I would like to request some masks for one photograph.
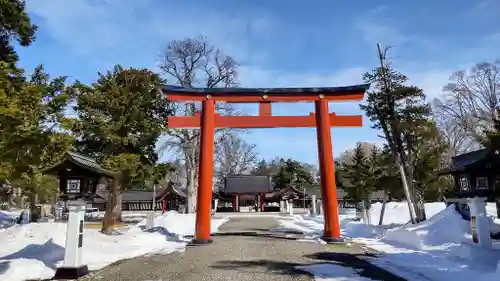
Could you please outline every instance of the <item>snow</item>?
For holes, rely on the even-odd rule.
[[[469,280],[473,277],[475,281],[500,280],[500,242],[494,242],[493,249],[485,249],[472,242],[469,222],[464,220],[455,210],[453,206],[446,208],[445,203],[427,203],[425,207],[428,220],[416,225],[409,224],[409,214],[406,202],[389,202],[387,206],[382,227],[377,225],[382,204],[378,203],[372,206],[370,213],[373,225],[368,225],[352,220],[354,213],[344,213],[340,214],[341,233],[355,242],[363,243],[368,247],[386,254],[376,258],[364,258],[375,264],[409,280]],[[280,219],[280,227],[272,230],[283,232],[299,231],[305,234],[306,239],[318,241],[323,229],[323,216],[312,217],[303,215]],[[332,268],[330,277],[325,269],[316,280],[341,280],[337,273],[340,270]],[[488,204],[487,212],[490,217],[496,217],[496,209],[495,204]],[[492,229],[500,229],[500,219],[492,220]]]
[[[150,254],[167,254],[184,250],[189,236],[194,235],[195,219],[194,214],[181,214],[171,211],[155,218],[155,227],[149,230],[144,230],[146,222],[145,220],[131,227],[118,230],[116,235],[108,236],[100,233],[98,229],[84,229],[83,255],[83,264],[87,264],[90,270],[97,270],[119,260]],[[33,223],[22,225],[15,225],[8,228],[0,229],[0,240],[2,244],[0,248],[0,281],[18,281],[32,279],[53,277],[55,271],[63,262],[66,231],[66,223]],[[215,234],[221,225],[225,223],[227,219],[215,219],[211,220],[211,230]]]
[[[10,226],[14,223],[16,217],[20,215],[15,212],[3,211],[0,211],[0,228],[4,228]]]

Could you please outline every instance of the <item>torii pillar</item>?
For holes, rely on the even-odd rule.
[[[333,155],[332,148],[328,100],[323,99],[315,101],[316,125],[318,148],[318,152],[320,171],[320,179],[321,189],[324,205],[326,209],[324,213],[324,233],[322,239],[329,243],[342,242],[340,231],[339,215],[338,210],[338,205],[336,193],[336,187]]]
[[[200,144],[200,159],[198,175],[197,209],[202,210],[196,212],[195,237],[191,244],[207,244],[212,242],[211,237],[211,212],[206,212],[205,210],[211,210],[212,190],[213,169],[215,122],[215,102],[211,99],[206,99],[202,101]]]

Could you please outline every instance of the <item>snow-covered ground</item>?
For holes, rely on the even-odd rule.
[[[169,212],[155,218],[155,227],[147,231],[143,230],[145,225],[145,220],[128,228],[119,230],[117,235],[105,236],[96,229],[84,229],[83,262],[88,265],[90,270],[99,269],[119,260],[125,259],[148,254],[167,254],[177,251],[183,251],[188,241],[186,237],[194,234],[195,219],[194,215],[180,214],[173,212]],[[0,229],[0,281],[17,281],[40,278],[51,278],[59,265],[63,262],[66,231],[66,223],[33,223],[22,225],[16,225],[6,228]],[[213,233],[217,232],[220,226],[226,222],[226,218],[215,219],[211,220],[211,229]]]
[[[6,211],[2,210],[1,212],[0,210],[0,228],[4,228],[13,225],[15,221],[15,218],[19,216],[21,214],[18,212]]]
[[[383,226],[377,226],[381,208],[381,204],[372,205],[371,213],[372,225],[366,225],[352,220],[354,213],[348,213],[341,214],[341,233],[357,242],[363,243],[368,247],[386,254],[377,258],[368,258],[372,263],[410,280],[472,280],[479,281],[500,280],[500,242],[495,242],[492,250],[486,250],[472,243],[469,222],[462,219],[453,207],[446,208],[445,203],[429,203],[425,205],[428,220],[417,225],[408,225],[409,215],[406,203],[390,202],[386,208]],[[323,217],[295,216],[294,217],[280,220],[281,227],[272,230],[277,231],[300,231],[306,234],[307,239],[318,241],[323,229]],[[350,269],[336,267],[325,266],[313,268],[304,267],[301,269],[310,271],[317,275],[316,280],[368,280],[361,277],[351,277],[356,274]],[[490,216],[496,217],[496,208],[494,204],[489,204],[487,210]],[[492,222],[492,227],[497,231],[500,227],[500,219]],[[344,277],[343,273],[349,274]]]

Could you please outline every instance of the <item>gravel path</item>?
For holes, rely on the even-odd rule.
[[[145,256],[119,262],[87,276],[81,280],[92,281],[102,280],[109,281],[200,281],[208,280],[213,281],[254,281],[258,280],[273,281],[285,281],[314,280],[308,274],[293,270],[294,266],[298,265],[331,262],[352,266],[364,271],[363,275],[377,280],[392,281],[400,281],[404,280],[372,265],[354,255],[367,253],[356,245],[350,247],[342,246],[327,246],[314,243],[300,242],[281,234],[269,233],[267,229],[278,226],[276,220],[268,217],[248,218],[233,218],[221,228],[221,233],[214,237],[214,244],[189,248],[183,253],[176,253],[168,255],[161,255]]]

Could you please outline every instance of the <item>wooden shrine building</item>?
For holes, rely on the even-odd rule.
[[[115,173],[100,166],[95,159],[75,152],[68,152],[55,164],[41,171],[45,174],[51,174],[57,176],[59,180],[59,199],[64,202],[71,200],[81,200],[85,202],[88,207],[96,208],[100,211],[104,211],[106,203],[108,202],[108,191],[107,186],[110,180],[114,179]],[[153,209],[153,197],[155,202],[154,210],[179,210],[179,207],[186,204],[186,195],[181,188],[175,186],[171,182],[166,186],[157,188],[156,192],[142,188],[133,188],[129,190],[122,191],[122,210],[139,211],[147,211]]]
[[[497,211],[497,217],[500,217],[500,154],[486,148],[455,156],[449,165],[438,172],[442,176],[451,176],[454,184],[451,198],[447,198],[447,204],[454,204],[457,210],[464,219],[470,219],[470,211],[467,203],[466,198],[479,197],[484,197],[487,201],[496,203]]]
[[[239,174],[237,175],[230,175],[225,177],[223,190],[215,196],[219,198],[219,207],[217,211],[223,211],[240,212],[242,208],[259,212],[265,211],[264,208],[265,199],[268,194],[272,193],[273,189],[271,178],[270,176],[248,175]]]
[[[43,174],[49,174],[57,176],[59,179],[59,185],[60,197],[63,201],[72,200],[83,200],[87,202],[91,202],[95,196],[98,184],[104,180],[111,179],[115,176],[115,172],[102,168],[93,158],[74,152],[69,152],[64,155],[60,161],[50,167],[42,170]]]
[[[452,161],[450,165],[439,171],[439,175],[450,175],[453,177],[454,185],[454,195],[458,198],[477,197],[485,197],[492,201],[499,198],[500,184],[500,155],[495,153],[488,149],[483,149],[471,152],[452,157]]]

